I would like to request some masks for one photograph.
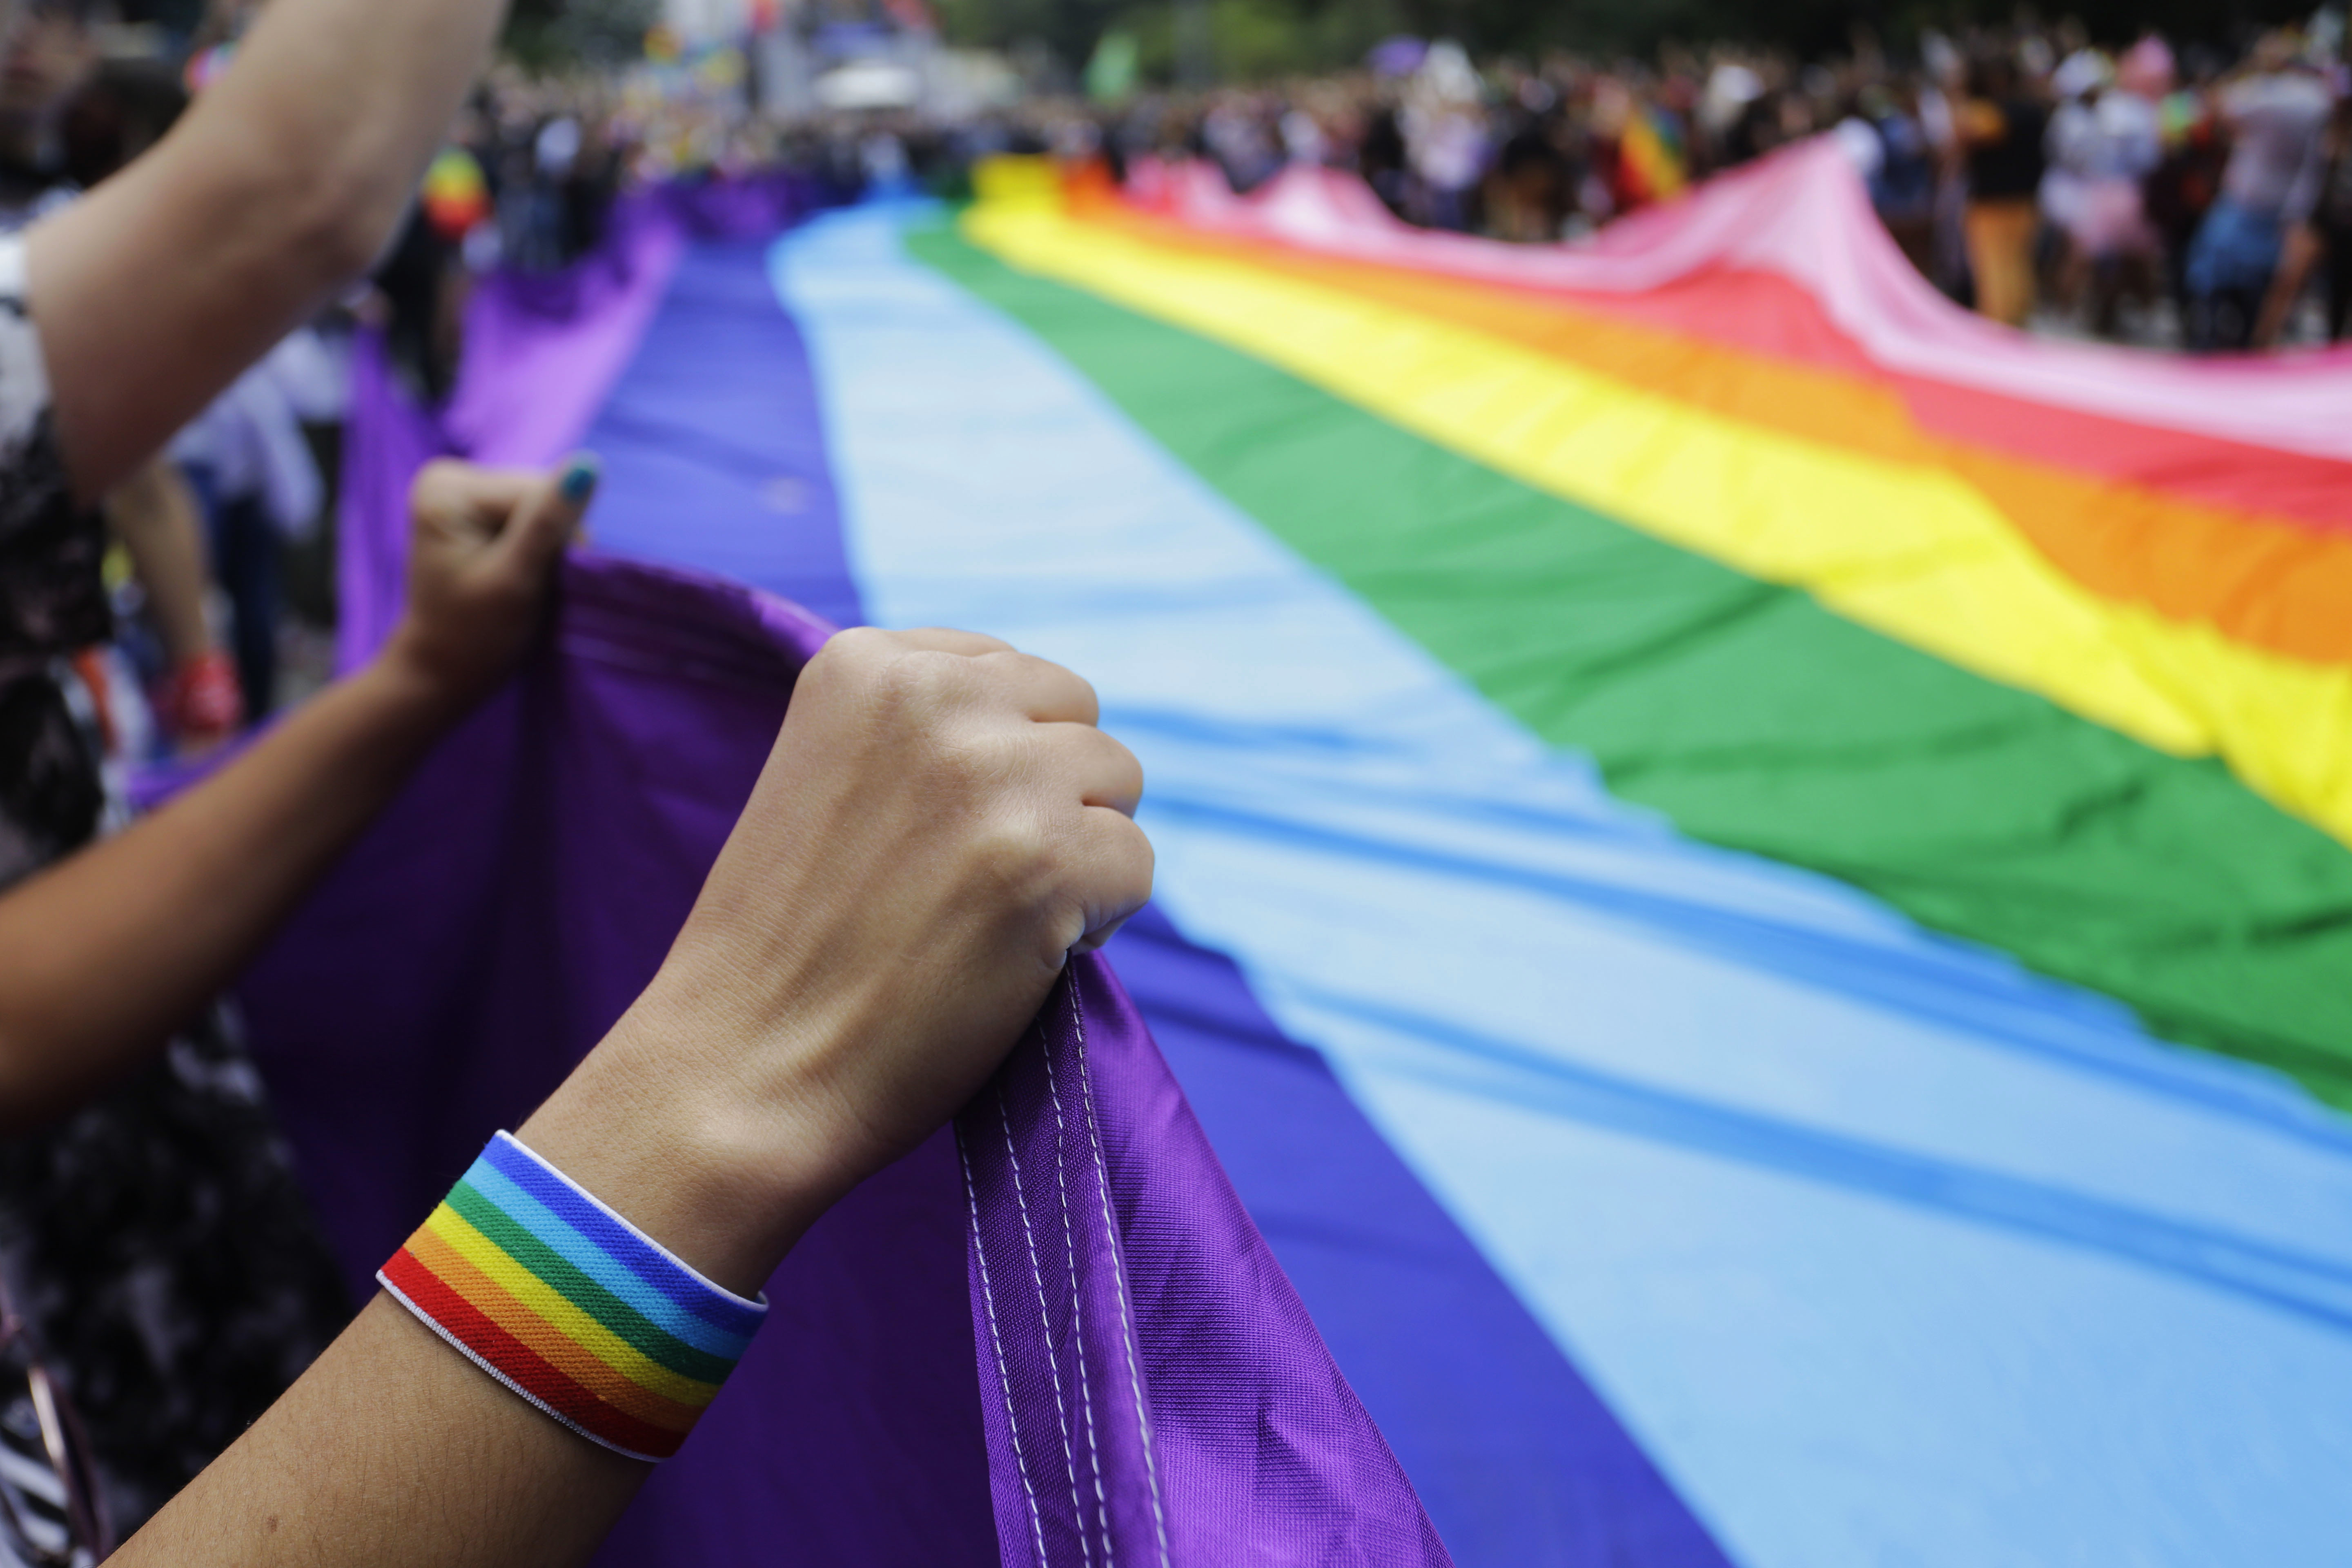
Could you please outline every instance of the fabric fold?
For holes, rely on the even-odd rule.
[[[1141,1018],[1106,963],[1078,961],[1019,1051],[956,1122],[971,1239],[969,1254],[1000,1550],[1005,1564],[1219,1563],[1440,1564],[1451,1562],[1390,1449],[1333,1363],[1293,1288],[1244,1211]]]
[[[766,1562],[779,1539],[809,1543],[810,1560],[889,1563],[1445,1563],[1416,1498],[1236,1199],[1139,1017],[1102,959],[1086,957],[960,1124],[864,1185],[815,1228],[767,1286],[772,1317],[700,1426],[627,1516],[600,1562],[646,1568]],[[456,1178],[491,1130],[519,1123],[614,1021],[655,972],[769,754],[797,672],[831,628],[785,602],[717,580],[603,556],[567,562],[554,632],[520,680],[451,737],[257,966],[243,988],[257,1051],[331,1237],[356,1289]],[[677,1400],[695,1391],[593,1335],[627,1377]],[[637,1400],[630,1414],[661,1426],[667,1408]]]

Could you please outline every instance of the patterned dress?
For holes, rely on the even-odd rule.
[[[232,1012],[218,1006],[175,1036],[162,1057],[115,1090],[39,1133],[0,1141],[0,1268],[40,1355],[81,1414],[118,1535],[126,1535],[212,1459],[291,1383],[348,1320],[350,1306],[314,1220],[295,1183],[255,1070],[236,1037]],[[58,440],[39,338],[25,305],[25,241],[0,236],[0,889],[90,843],[110,815],[87,709],[66,658],[111,636],[111,619],[100,570],[107,541],[98,511],[75,505]],[[27,1412],[0,1404],[0,1481],[21,1468]],[[8,1383],[0,1396],[23,1405],[22,1383]]]

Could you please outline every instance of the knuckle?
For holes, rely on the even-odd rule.
[[[825,644],[823,652],[836,658],[870,657],[897,645],[898,639],[890,633],[881,628],[866,626],[845,628],[836,632]]]
[[[886,648],[890,640],[888,635],[870,626],[841,629],[827,639],[809,663],[811,671],[828,675],[870,668],[887,657]]]
[[[992,700],[1007,700],[1020,687],[1024,671],[1037,662],[1030,656],[1007,648],[1000,648],[982,653],[968,660],[977,680]]]
[[[474,469],[458,459],[441,458],[430,460],[419,470],[412,488],[413,498],[444,507],[455,505],[467,494]]]
[[[987,813],[973,837],[972,857],[987,882],[1013,903],[1025,907],[1040,902],[1054,882],[1053,837],[1045,824],[1030,814],[1015,811]]]
[[[1089,681],[1066,667],[1053,660],[1032,655],[1020,655],[1024,671],[1034,682],[1063,688],[1070,697],[1078,699],[1087,705],[1094,705],[1097,700],[1095,689]]]
[[[929,705],[924,700],[936,676],[926,668],[924,653],[908,647],[893,634],[873,628],[849,628],[834,635],[811,662],[810,672],[823,686],[836,686],[872,718],[887,726],[922,717]]]
[[[899,648],[877,664],[870,677],[877,698],[900,721],[935,731],[956,705],[965,678],[960,667],[966,662],[949,655],[929,650]]]
[[[1143,830],[1126,817],[1110,817],[1103,822],[1104,840],[1101,848],[1102,873],[1106,881],[1121,889],[1131,890],[1139,885],[1148,890],[1156,865],[1156,852]]]
[[[984,737],[940,733],[933,738],[929,767],[939,793],[967,805],[984,804],[984,797],[998,792],[1010,774],[1006,758]]]

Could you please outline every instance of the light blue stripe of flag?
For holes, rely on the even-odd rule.
[[[819,374],[850,556],[876,624],[972,626],[1083,672],[1147,770],[1160,901],[1188,936],[1232,952],[1283,1032],[1322,1049],[1349,1089],[1744,1568],[1846,1565],[2342,1563],[2341,1477],[2352,1461],[2352,1335],[2343,1324],[2352,1172],[2342,1138],[2256,1074],[2150,1042],[2125,1012],[1916,931],[1845,887],[1685,842],[1602,794],[1583,760],[1554,753],[1181,467],[1036,339],[898,252],[892,220],[860,212],[820,220],[786,239],[776,269]]]

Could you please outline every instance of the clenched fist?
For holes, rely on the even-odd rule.
[[[420,679],[452,706],[467,706],[486,695],[514,668],[544,613],[555,562],[577,531],[598,479],[593,461],[576,457],[555,474],[489,469],[447,459],[426,465],[413,486],[411,548],[405,611],[384,651],[384,658]]]
[[[1100,944],[1150,896],[1153,853],[1131,818],[1143,788],[1139,766],[1126,748],[1099,731],[1093,689],[1067,670],[971,633],[854,631],[839,634],[804,670],[765,772],[660,973],[629,1014],[520,1136],[720,1282],[752,1289],[802,1229],[854,1183],[906,1152],[950,1116],[992,1070],[1040,1005],[1070,953]]]

